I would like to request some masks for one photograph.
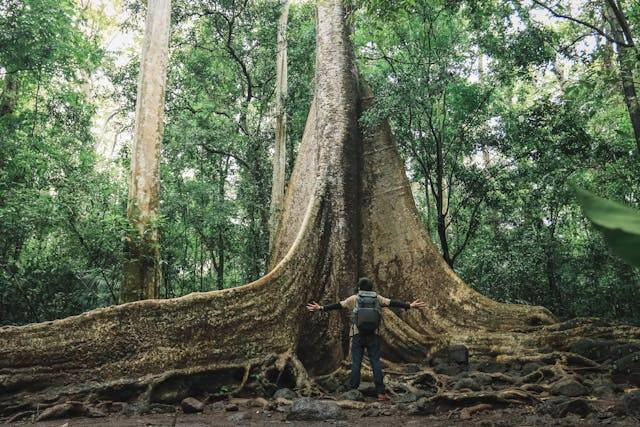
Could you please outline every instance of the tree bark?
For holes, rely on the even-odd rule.
[[[348,340],[348,314],[308,313],[303,303],[313,300],[331,302],[354,293],[357,276],[372,276],[381,295],[408,300],[421,297],[429,305],[425,311],[413,310],[398,315],[385,308],[381,330],[384,357],[397,361],[423,361],[429,352],[446,343],[465,343],[474,355],[530,355],[540,346],[566,346],[572,342],[566,328],[533,326],[553,322],[551,314],[543,308],[496,303],[470,289],[446,264],[422,227],[403,166],[386,122],[361,134],[357,121],[360,111],[374,100],[370,92],[359,82],[341,0],[322,0],[317,2],[317,69],[315,97],[285,200],[282,224],[276,236],[272,269],[262,278],[243,286],[164,300],[145,300],[101,309],[60,320],[24,326],[0,328],[0,415],[67,400],[131,400],[175,402],[189,395],[219,392],[222,384],[240,390],[251,377],[277,384],[285,377],[289,387],[309,386],[308,373],[330,373],[346,357]],[[603,327],[596,331],[611,338],[617,334],[640,334],[636,329],[613,332]],[[580,332],[589,327],[579,323]]]
[[[0,117],[12,113],[15,109],[17,101],[18,87],[18,83],[15,74],[6,74],[4,81],[4,89],[2,94],[2,98],[0,104]]]
[[[284,102],[287,96],[288,85],[287,46],[286,31],[288,22],[289,0],[284,0],[282,12],[278,22],[276,69],[276,106],[275,141],[272,165],[273,166],[272,190],[270,207],[269,230],[269,253],[271,254],[279,221],[281,215],[285,192],[286,156],[287,122]]]
[[[131,167],[127,213],[132,229],[125,239],[126,258],[120,296],[122,302],[127,302],[157,297],[162,281],[162,273],[158,230],[156,225],[159,190],[159,163],[163,125],[165,93],[171,6],[170,0],[152,0],[148,3],[146,27],[141,58],[136,107],[136,115]]]

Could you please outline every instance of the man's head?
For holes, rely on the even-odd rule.
[[[373,289],[373,280],[370,279],[366,277],[360,277],[358,281],[358,289],[364,291],[372,291]]]

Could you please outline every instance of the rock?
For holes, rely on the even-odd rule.
[[[463,371],[463,368],[459,366],[454,364],[454,365],[443,363],[439,363],[441,364],[436,365],[433,369],[435,373],[440,374],[451,376],[454,376],[458,374]]]
[[[221,411],[225,409],[225,405],[224,401],[218,401],[208,405],[211,410],[214,411]]]
[[[407,413],[410,415],[433,415],[436,410],[436,405],[433,401],[426,398],[421,398],[416,402],[408,406]]]
[[[227,420],[235,424],[249,419],[250,418],[246,412],[239,412],[231,415],[227,417]]]
[[[205,405],[200,401],[192,397],[187,397],[181,401],[181,408],[184,413],[198,413],[203,411]]]
[[[598,397],[603,398],[610,398],[616,395],[612,387],[608,385],[604,384],[601,385],[598,385],[593,388],[593,394]]]
[[[258,397],[250,400],[246,403],[249,407],[266,408],[270,406],[271,405],[269,401],[262,397]]]
[[[575,414],[580,416],[585,417],[594,411],[594,409],[588,401],[579,397],[578,399],[572,399],[561,403],[551,410],[551,415],[556,418],[561,418],[565,417],[569,414]]]
[[[557,395],[561,395],[569,397],[575,397],[584,395],[588,392],[587,388],[580,383],[575,380],[571,378],[562,379],[551,385],[550,393]]]
[[[529,362],[524,365],[521,370],[523,375],[528,375],[536,371],[543,366],[542,364],[534,362]]]
[[[619,415],[636,416],[640,416],[640,391],[635,391],[630,393],[627,393],[620,399],[615,408],[615,412]]]
[[[436,360],[440,359],[448,363],[454,362],[458,364],[468,364],[469,360],[469,352],[467,347],[463,345],[450,345],[439,350],[434,354],[431,359]]]
[[[340,383],[340,381],[333,376],[330,376],[326,378],[317,378],[316,381],[320,386],[326,390],[331,393],[335,392],[346,391],[346,386]]]
[[[481,372],[474,372],[471,376],[479,385],[483,386],[487,386],[491,384],[493,380],[491,376],[489,374]]]
[[[640,387],[640,352],[635,352],[619,359],[614,363],[612,371],[612,378],[615,383],[629,383]]]
[[[342,393],[340,396],[340,399],[345,400],[359,401],[363,401],[364,400],[364,396],[362,392],[358,390],[354,389]]]
[[[361,383],[358,389],[363,395],[370,397],[377,397],[377,393],[376,391],[375,384],[371,382],[361,382]]]
[[[613,360],[617,360],[622,358],[628,355],[633,353],[640,352],[640,345],[631,343],[621,344],[613,346],[610,351],[610,355]]]
[[[361,413],[361,417],[378,417],[382,415],[382,410],[373,408],[367,408]]]
[[[600,363],[610,358],[610,350],[615,343],[614,341],[598,339],[583,338],[573,343],[569,348],[569,352],[575,353],[592,360]]]
[[[471,378],[462,378],[456,382],[453,388],[457,390],[468,389],[474,391],[480,391],[481,389],[480,385],[473,379]]]
[[[418,396],[412,393],[406,393],[392,397],[392,401],[395,403],[402,404],[415,402],[418,400]]]
[[[500,363],[496,361],[486,361],[478,364],[476,370],[487,373],[503,373],[509,370],[509,365],[507,364]]]
[[[273,397],[275,398],[279,398],[279,397],[291,400],[298,398],[298,394],[288,388],[281,388],[274,393]]]
[[[286,418],[288,420],[296,420],[319,421],[333,419],[345,419],[346,417],[342,409],[333,401],[317,400],[308,397],[305,397],[294,400],[289,413]]]
[[[235,412],[239,410],[239,408],[237,404],[233,403],[229,403],[224,406],[224,410],[228,412]]]

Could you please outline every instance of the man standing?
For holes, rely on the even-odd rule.
[[[352,322],[350,331],[352,362],[351,376],[349,384],[351,389],[358,389],[360,382],[361,364],[365,348],[366,349],[373,373],[378,400],[383,401],[390,400],[385,392],[384,377],[380,360],[380,339],[377,332],[380,321],[380,307],[397,307],[407,309],[422,309],[427,305],[418,299],[410,303],[386,298],[373,292],[373,280],[363,277],[358,280],[358,294],[353,295],[340,302],[323,306],[315,302],[307,304],[308,311],[315,311],[319,310],[326,311],[345,308],[352,310]]]

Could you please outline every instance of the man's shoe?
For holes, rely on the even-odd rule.
[[[385,393],[378,395],[378,401],[383,402],[390,401],[390,400],[389,396]]]

